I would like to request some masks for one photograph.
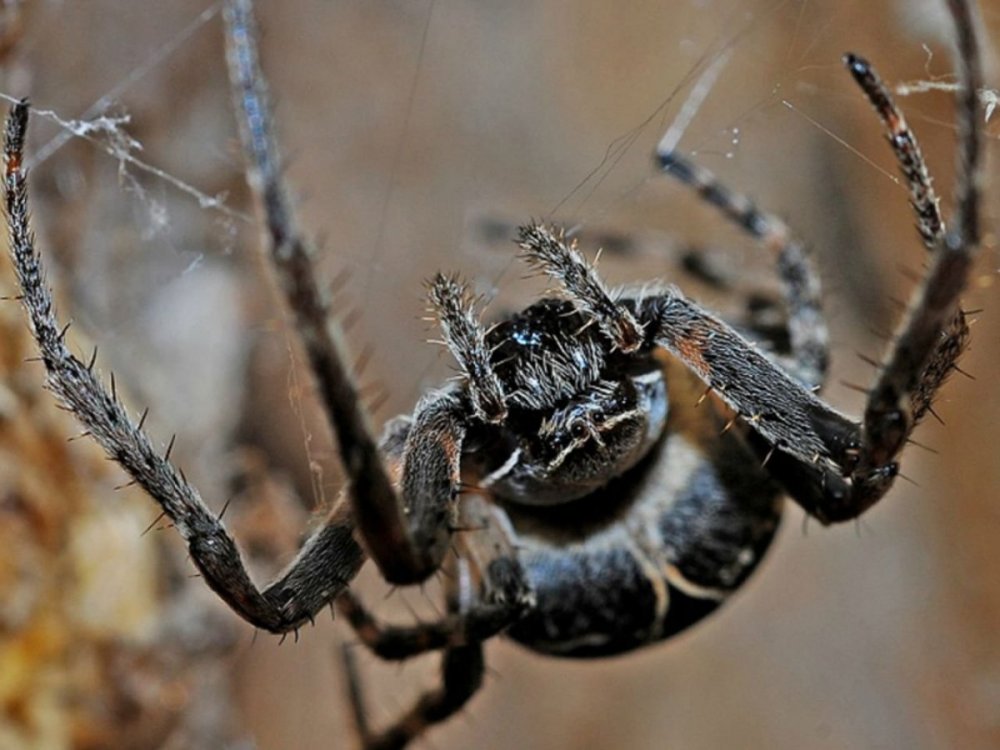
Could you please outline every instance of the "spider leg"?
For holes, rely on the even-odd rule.
[[[825,380],[829,361],[829,336],[821,305],[821,287],[819,277],[803,244],[778,217],[758,209],[746,195],[730,190],[710,171],[695,164],[661,143],[655,155],[660,169],[695,189],[702,198],[716,207],[729,219],[775,253],[777,271],[783,285],[788,312],[788,325],[792,358],[789,367],[799,381],[810,387],[821,386]]]
[[[704,310],[674,289],[633,300],[649,341],[670,351],[718,394],[719,398],[768,442],[803,462],[824,466],[837,471],[847,460],[857,441],[857,425],[824,403],[726,322]]]
[[[956,215],[953,228],[947,233],[942,227],[931,235],[933,246],[928,270],[912,296],[907,312],[890,346],[867,401],[863,421],[863,443],[856,472],[867,472],[889,461],[899,452],[915,425],[925,416],[937,391],[954,368],[967,343],[968,326],[958,304],[959,295],[966,285],[979,244],[979,192],[981,143],[977,94],[982,86],[982,74],[971,9],[964,0],[948,0],[957,31],[959,91],[957,101],[958,158],[956,173]],[[860,62],[848,60],[849,66],[854,73]],[[899,157],[905,173],[907,168],[904,154]],[[935,196],[930,192],[927,203],[936,204]]]
[[[637,291],[635,295],[607,302],[619,309],[640,330],[646,346],[662,346],[676,355],[720,395],[729,406],[746,419],[774,445],[784,446],[801,460],[825,459],[831,466],[837,466],[841,457],[833,452],[830,445],[839,435],[849,436],[856,428],[850,421],[827,406],[725,321],[707,312],[675,290],[656,288]],[[522,246],[533,255],[533,261],[555,276],[560,276],[556,268],[585,263],[577,250],[564,242],[563,238],[540,224],[522,228]],[[568,292],[575,299],[578,292],[567,281]],[[587,273],[597,276],[594,268],[587,266]]]
[[[953,0],[950,4],[958,28],[961,89],[958,106],[959,153],[957,229],[947,236],[933,254],[929,270],[917,291],[868,401],[862,423],[857,425],[822,402],[726,323],[672,290],[618,301],[635,313],[647,342],[668,349],[709,385],[757,436],[758,450],[776,453],[772,473],[784,482],[798,502],[820,519],[829,522],[854,519],[886,493],[899,470],[895,457],[964,347],[964,323],[956,299],[966,283],[978,238],[978,134],[976,91],[982,78],[968,6]],[[687,178],[733,217],[762,232],[760,214],[744,199],[734,199],[697,168],[681,167]],[[562,253],[566,258],[543,261],[552,266],[573,262],[572,250],[554,236],[548,247],[551,254]]]
[[[382,659],[400,661],[431,651],[461,647],[486,640],[498,634],[522,616],[533,600],[520,565],[515,558],[496,558],[487,572],[487,584],[483,600],[476,600],[436,621],[409,626],[396,626],[380,623],[352,591],[344,591],[337,599],[337,609],[351,625],[361,642]]]
[[[966,285],[979,239],[978,181],[980,140],[976,93],[981,85],[980,62],[969,5],[961,0],[950,0],[949,5],[957,28],[960,89],[957,102],[958,149],[956,230],[938,234],[929,268],[912,297],[909,309],[885,358],[885,363],[869,396],[861,425],[856,425],[798,388],[726,324],[701,310],[678,294],[669,293],[635,301],[647,334],[683,360],[737,412],[766,445],[779,450],[772,472],[786,484],[797,501],[823,521],[854,519],[886,493],[898,472],[897,456],[966,345],[967,331],[963,313],[958,309],[958,296]],[[926,200],[936,203],[932,192]]]
[[[423,581],[438,568],[448,546],[449,522],[458,488],[457,471],[466,407],[456,408],[452,399],[423,401],[408,440],[407,453],[414,460],[403,460],[403,502],[395,490],[388,467],[384,463],[350,371],[343,332],[330,314],[329,303],[317,282],[311,249],[299,230],[282,178],[281,163],[273,132],[265,82],[259,63],[256,29],[250,0],[230,0],[226,5],[226,34],[230,80],[238,111],[241,136],[248,163],[248,179],[263,208],[269,255],[309,358],[336,440],[341,460],[350,483],[349,495],[356,524],[367,549],[388,581],[402,584]]]
[[[345,591],[337,598],[337,609],[348,621],[362,643],[380,658],[390,661],[402,661],[427,652],[459,647],[489,639],[509,626],[520,614],[520,608],[502,604],[479,603],[467,612],[449,615],[439,620],[411,626],[394,626],[379,622],[353,592]]]
[[[347,678],[352,707],[352,716],[364,750],[395,750],[403,748],[432,725],[446,720],[459,711],[481,687],[485,666],[482,643],[476,642],[469,645],[446,649],[442,655],[441,673],[442,677],[441,686],[426,692],[391,726],[379,732],[372,731],[367,721],[364,692],[354,653],[348,645],[342,649],[342,660]]]
[[[535,597],[518,557],[512,534],[496,510],[478,496],[468,494],[462,507],[462,524],[467,529],[461,540],[465,551],[456,573],[447,580],[448,615],[438,621],[409,626],[393,626],[380,623],[352,591],[344,591],[336,601],[337,607],[363,643],[379,657],[388,660],[402,660],[430,651],[463,646],[493,637],[521,617],[534,603]],[[472,597],[466,563],[469,562],[481,573],[483,590],[480,596]]]
[[[402,660],[433,650],[442,650],[442,685],[427,692],[389,728],[376,734],[368,726],[360,675],[351,650],[345,647],[343,655],[355,722],[366,749],[402,747],[432,724],[443,721],[460,709],[481,685],[483,669],[482,643],[516,622],[535,605],[535,596],[518,557],[512,531],[500,513],[479,496],[469,495],[463,504],[462,519],[469,529],[462,537],[464,554],[449,559],[448,574],[444,579],[447,614],[440,621],[405,627],[379,624],[355,595],[346,590],[337,600],[337,606],[363,643],[382,659]],[[475,593],[471,569],[476,569],[482,581],[480,594]]]
[[[502,423],[507,415],[507,409],[501,384],[490,362],[491,351],[486,342],[486,333],[475,311],[475,306],[467,287],[455,277],[449,277],[439,273],[431,281],[429,287],[429,300],[441,328],[445,343],[457,360],[465,375],[474,414],[483,422]]]
[[[910,193],[911,204],[917,216],[917,226],[926,248],[933,253],[943,239],[946,228],[940,212],[940,201],[934,190],[928,169],[916,136],[910,128],[902,111],[898,109],[887,87],[870,63],[862,57],[849,53],[843,57],[845,65],[876,111],[885,128],[887,140],[895,156]]]
[[[940,201],[936,193],[918,141],[881,78],[867,60],[853,54],[844,56],[844,63],[875,109],[885,127],[887,140],[895,154],[900,170],[907,182],[911,203],[917,217],[917,227],[925,246],[934,255],[947,243],[945,223],[940,212]],[[954,367],[955,362],[965,348],[969,330],[965,315],[961,310],[956,310],[944,327],[926,374],[916,387],[911,386],[910,397],[914,423],[918,422],[930,407],[934,392]]]
[[[603,332],[616,348],[626,353],[635,351],[642,342],[642,331],[631,311],[614,299],[594,268],[584,257],[577,248],[575,240],[567,242],[561,231],[557,234],[541,224],[530,224],[519,228],[518,243],[523,250],[522,256],[529,264],[561,282],[567,292],[581,311],[594,320]]]
[[[5,127],[3,187],[11,253],[23,300],[44,363],[50,388],[102,447],[156,501],[187,543],[193,561],[212,589],[238,614],[255,626],[276,633],[288,632],[308,622],[352,580],[366,557],[355,536],[359,528],[380,563],[396,580],[427,576],[437,567],[447,548],[449,506],[458,494],[457,462],[462,435],[442,416],[453,402],[426,398],[413,423],[422,428],[409,430],[404,449],[427,462],[416,470],[403,470],[404,489],[424,480],[410,499],[413,533],[369,428],[347,368],[338,329],[330,323],[326,302],[320,294],[305,244],[295,230],[268,125],[248,2],[233,0],[226,12],[232,80],[246,118],[243,130],[266,212],[273,260],[293,310],[338,436],[342,459],[353,485],[354,513],[338,503],[285,572],[263,590],[251,581],[235,542],[198,494],[167,458],[156,453],[149,438],[133,423],[113,392],[107,390],[91,369],[69,352],[54,313],[54,304],[28,222],[27,176],[22,166],[29,107],[25,100],[13,106]]]
[[[44,281],[44,271],[30,231],[26,174],[21,165],[28,118],[28,103],[23,100],[13,107],[6,123],[4,149],[4,198],[12,255],[24,305],[47,372],[48,385],[63,404],[72,411],[111,458],[117,462],[154,498],[188,544],[192,559],[210,587],[247,621],[270,632],[283,633],[303,625],[354,577],[365,556],[353,537],[354,523],[343,507],[335,507],[319,530],[284,574],[262,591],[249,578],[234,541],[197,492],[166,457],[156,453],[149,438],[130,418],[114,394],[108,391],[92,370],[69,351],[55,316],[52,296]]]

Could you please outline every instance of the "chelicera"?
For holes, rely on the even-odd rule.
[[[830,359],[818,277],[802,244],[782,222],[662,143],[655,156],[659,169],[687,184],[771,251],[784,292],[785,326],[777,333],[752,313],[727,321],[699,307],[678,290],[659,282],[611,290],[577,247],[559,230],[538,223],[522,227],[517,240],[526,263],[552,278],[561,291],[487,328],[464,282],[441,274],[430,282],[429,304],[462,375],[457,382],[426,394],[410,414],[391,421],[376,440],[352,379],[344,347],[287,198],[259,64],[250,0],[231,0],[226,5],[229,68],[252,185],[264,211],[270,255],[310,360],[349,481],[348,490],[286,570],[264,589],[253,584],[224,525],[109,391],[64,343],[28,224],[26,176],[22,161],[29,109],[26,101],[15,105],[5,125],[5,204],[15,268],[51,389],[110,455],[153,497],[189,546],[192,561],[212,589],[245,620],[270,633],[289,633],[309,622],[324,607],[334,602],[365,644],[382,657],[400,660],[433,650],[442,651],[442,680],[391,727],[376,732],[367,725],[357,666],[345,651],[357,728],[368,748],[400,747],[462,707],[482,683],[484,641],[502,632],[536,651],[575,658],[615,654],[660,641],[702,619],[746,581],[772,541],[786,495],[827,524],[856,518],[886,494],[898,472],[898,456],[966,346],[969,325],[959,305],[979,240],[979,133],[976,92],[981,86],[980,62],[969,4],[950,0],[958,51],[958,163],[955,217],[946,229],[918,143],[872,66],[856,55],[845,56],[846,66],[880,117],[907,184],[928,257],[927,267],[856,422],[819,399]],[[448,614],[437,622],[395,628],[378,623],[348,587],[369,556],[390,584],[416,584],[444,569]]]

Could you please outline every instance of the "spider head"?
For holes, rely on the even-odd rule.
[[[600,380],[569,398],[555,408],[514,415],[504,427],[505,445],[513,446],[507,458],[484,479],[482,484],[504,499],[527,505],[551,505],[578,499],[595,491],[636,464],[657,440],[665,426],[667,407],[666,391],[661,371],[654,369],[639,375],[620,375],[616,380]]]

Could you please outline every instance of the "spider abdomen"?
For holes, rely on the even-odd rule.
[[[687,373],[670,372],[671,406],[665,437],[638,466],[593,495],[575,502],[546,508],[506,508],[518,537],[521,562],[536,596],[536,606],[508,631],[510,636],[529,648],[553,655],[581,657],[621,653],[674,635],[712,612],[749,577],[766,552],[777,528],[783,504],[781,492],[737,434],[719,435],[721,420],[710,401],[696,408]]]

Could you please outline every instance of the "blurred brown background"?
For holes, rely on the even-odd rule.
[[[345,271],[341,308],[359,313],[350,340],[375,346],[365,377],[390,389],[378,420],[409,409],[422,391],[450,374],[447,358],[425,343],[421,281],[438,268],[459,270],[492,298],[494,315],[531,294],[506,242],[483,235],[482,221],[547,216],[605,234],[636,238],[628,252],[606,252],[601,269],[612,282],[673,275],[655,251],[671,238],[725,249],[736,268],[767,269],[764,255],[674,183],[651,175],[648,154],[687,96],[696,64],[728,47],[732,56],[680,146],[790,222],[815,250],[822,271],[835,347],[829,399],[857,413],[861,399],[838,381],[866,382],[872,372],[854,353],[874,354],[912,283],[901,270],[920,268],[923,253],[876,118],[841,68],[840,55],[849,49],[870,56],[889,82],[936,79],[949,73],[948,24],[935,3],[895,2],[545,2],[259,1],[264,59],[303,224],[321,240],[323,272],[331,279]],[[977,379],[953,378],[936,408],[946,425],[929,422],[915,436],[938,453],[910,448],[896,489],[858,524],[824,530],[791,506],[778,541],[759,573],[720,615],[672,642],[621,659],[577,664],[540,658],[503,641],[490,644],[488,683],[463,716],[430,733],[421,746],[437,748],[984,748],[1000,746],[1000,393],[994,374],[1000,365],[995,186],[990,184],[983,208],[990,231],[966,308],[982,308],[964,368]],[[150,429],[160,440],[179,433],[174,455],[210,501],[220,508],[250,450],[269,476],[291,484],[312,508],[336,497],[339,474],[282,310],[258,261],[225,82],[217,6],[202,3],[56,2],[25,2],[2,90],[73,119],[110,93],[108,114],[130,114],[127,132],[144,146],[136,156],[229,207],[220,211],[80,139],[72,139],[33,169],[36,228],[81,347],[89,336],[135,407],[151,405]],[[223,616],[218,627],[234,629],[238,644],[220,659],[220,691],[232,690],[235,732],[263,749],[352,747],[334,645],[351,636],[341,624],[324,621],[283,646]],[[950,95],[930,92],[902,100],[950,206],[953,125]],[[397,668],[364,658],[376,723],[388,721],[434,678],[434,661]],[[424,605],[419,590],[387,598],[370,570],[361,584],[381,615],[404,620]],[[1000,10],[986,2],[988,82],[997,85],[992,42],[1000,31]],[[63,130],[36,117],[32,150],[42,152]],[[1000,125],[989,123],[986,153],[994,166]]]

